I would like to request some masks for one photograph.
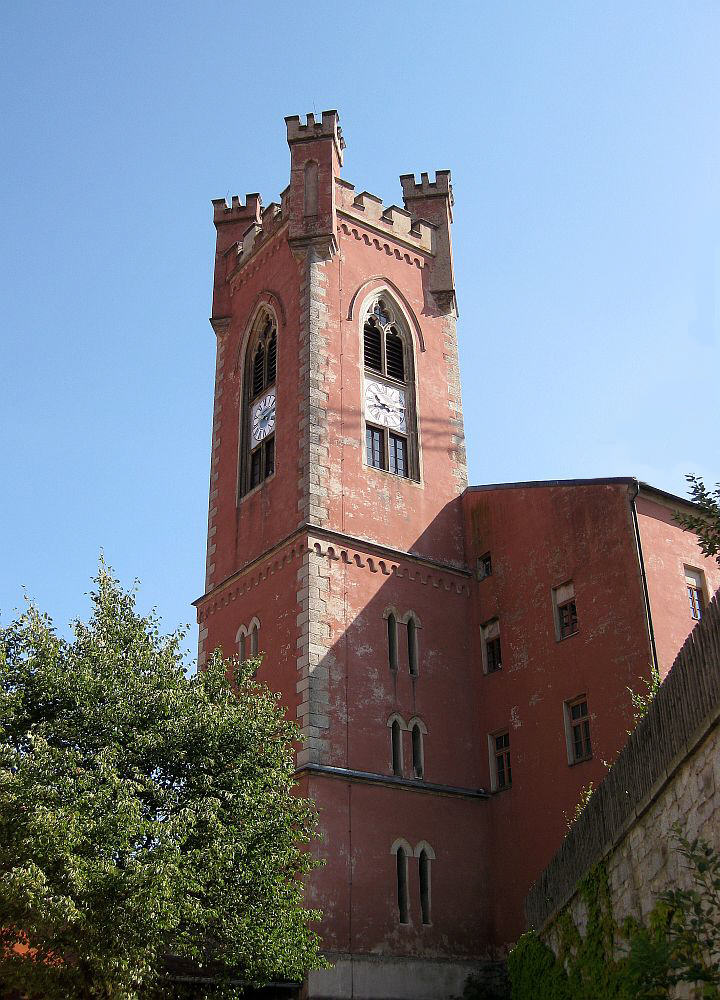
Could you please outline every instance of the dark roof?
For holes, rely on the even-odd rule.
[[[639,490],[656,496],[672,503],[688,507],[696,506],[689,500],[658,488],[639,480],[635,477],[600,477],[596,478],[515,482],[468,486],[465,492],[476,491],[489,491],[511,489],[581,486],[616,485],[637,486]]]

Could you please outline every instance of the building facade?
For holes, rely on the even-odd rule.
[[[317,803],[326,865],[313,874],[308,899],[324,911],[321,933],[334,970],[310,975],[310,997],[448,997],[459,994],[469,971],[493,972],[492,962],[522,929],[522,899],[557,847],[583,786],[600,779],[633,721],[628,686],[638,689],[654,661],[667,668],[709,596],[720,584],[716,567],[672,521],[674,499],[630,479],[467,487],[451,238],[453,199],[449,171],[401,177],[403,208],[356,189],[340,176],[345,147],[336,112],[324,112],[320,121],[286,118],[292,174],[280,202],[263,208],[258,194],[213,202],[217,236],[212,317],[217,353],[205,594],[197,602],[201,664],[210,649],[265,655],[258,677],[277,690],[304,735],[297,762],[299,787]]]

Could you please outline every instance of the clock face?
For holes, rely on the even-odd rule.
[[[260,442],[268,435],[274,431],[276,418],[276,397],[274,392],[269,392],[254,404],[252,410],[252,436],[254,444]]]
[[[367,380],[365,384],[365,415],[367,420],[395,430],[406,431],[405,392],[401,389],[379,382]]]

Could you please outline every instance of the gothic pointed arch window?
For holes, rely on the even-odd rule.
[[[412,339],[400,311],[392,302],[389,296],[384,293],[371,303],[363,322],[364,403],[365,425],[365,461],[368,466],[386,471],[400,477],[419,481],[419,458],[415,399],[414,362]]]
[[[246,354],[243,395],[243,415],[242,450],[240,466],[240,496],[256,488],[275,471],[276,384],[277,378],[277,327],[273,317],[263,313],[255,325]]]

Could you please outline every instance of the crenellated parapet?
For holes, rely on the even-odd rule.
[[[447,170],[437,170],[434,181],[429,180],[429,174],[425,172],[421,173],[421,181],[417,182],[414,174],[401,175],[400,179],[405,203],[411,202],[416,199],[426,200],[433,198],[445,199],[449,205],[451,222],[452,220],[452,207],[454,203],[451,180],[451,172]]]
[[[259,193],[247,194],[243,203],[238,196],[213,201],[213,218],[217,231],[217,244],[213,317],[223,317],[229,308],[228,285],[243,280],[240,274],[259,249],[285,226],[292,251],[299,259],[310,249],[319,260],[333,256],[337,249],[337,230],[428,271],[425,286],[442,313],[455,308],[454,276],[450,233],[453,199],[451,176],[448,170],[438,170],[434,177],[422,172],[419,182],[413,173],[400,176],[404,206],[384,205],[382,199],[367,191],[356,192],[354,185],[339,177],[345,145],[337,111],[324,111],[318,121],[311,112],[305,119],[293,115],[285,119],[291,156],[290,184],[282,193],[280,203],[273,202],[263,208]]]
[[[338,214],[359,222],[371,229],[407,244],[415,250],[420,250],[430,254],[434,253],[434,224],[422,219],[414,218],[410,212],[396,205],[385,206],[380,198],[366,191],[356,194],[354,185],[339,178],[336,181],[336,206]]]
[[[285,118],[288,144],[291,146],[297,143],[304,143],[315,140],[332,139],[340,166],[343,159],[342,154],[346,144],[342,135],[342,130],[339,124],[339,115],[336,109],[322,112],[321,121],[316,121],[313,113],[306,114],[306,123],[302,123],[299,116],[290,116]]]

